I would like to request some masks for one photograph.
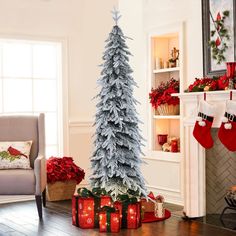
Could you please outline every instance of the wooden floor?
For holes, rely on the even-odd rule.
[[[6,236],[11,235],[15,236],[22,235],[27,235],[31,236],[38,235],[42,236],[46,235],[55,236],[69,236],[67,235],[86,236],[110,235],[112,234],[99,233],[98,229],[92,230],[83,230],[71,225],[71,219],[70,202],[66,201],[60,202],[48,203],[48,207],[44,209],[44,219],[40,222],[38,219],[35,203],[34,201],[25,202],[8,204],[0,204],[0,236]],[[236,232],[215,227],[210,225],[195,221],[184,221],[179,217],[173,216],[166,221],[146,224],[143,224],[142,227],[136,230],[123,230],[118,234],[113,235],[132,236],[230,236],[236,235]]]

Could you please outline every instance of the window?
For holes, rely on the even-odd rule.
[[[32,114],[45,113],[46,151],[46,156],[48,157],[58,155],[61,153],[62,143],[61,144],[62,126],[61,122],[62,112],[60,100],[62,92],[57,88],[61,88],[61,50],[62,46],[61,43],[55,42],[27,41],[23,40],[0,39],[0,114]]]

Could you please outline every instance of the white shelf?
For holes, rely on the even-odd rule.
[[[180,115],[154,115],[153,118],[156,119],[180,119]]]
[[[160,73],[166,73],[178,71],[181,69],[178,67],[174,67],[172,68],[167,68],[155,70],[153,70],[154,75],[155,74]]]
[[[182,157],[182,153],[180,152],[175,153],[173,152],[166,152],[159,150],[152,150],[148,151],[147,155],[146,156],[142,158],[145,160],[151,160],[158,161],[175,162],[180,162]]]

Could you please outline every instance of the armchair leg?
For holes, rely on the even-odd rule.
[[[43,203],[43,207],[46,207],[46,189],[44,189],[43,193],[42,191]]]
[[[39,218],[42,219],[42,196],[40,195],[35,195],[35,198],[38,212]]]

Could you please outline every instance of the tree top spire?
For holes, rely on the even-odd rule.
[[[114,19],[116,26],[118,23],[119,18],[120,20],[121,15],[120,15],[118,10],[117,10],[115,6],[112,12],[113,18]]]

